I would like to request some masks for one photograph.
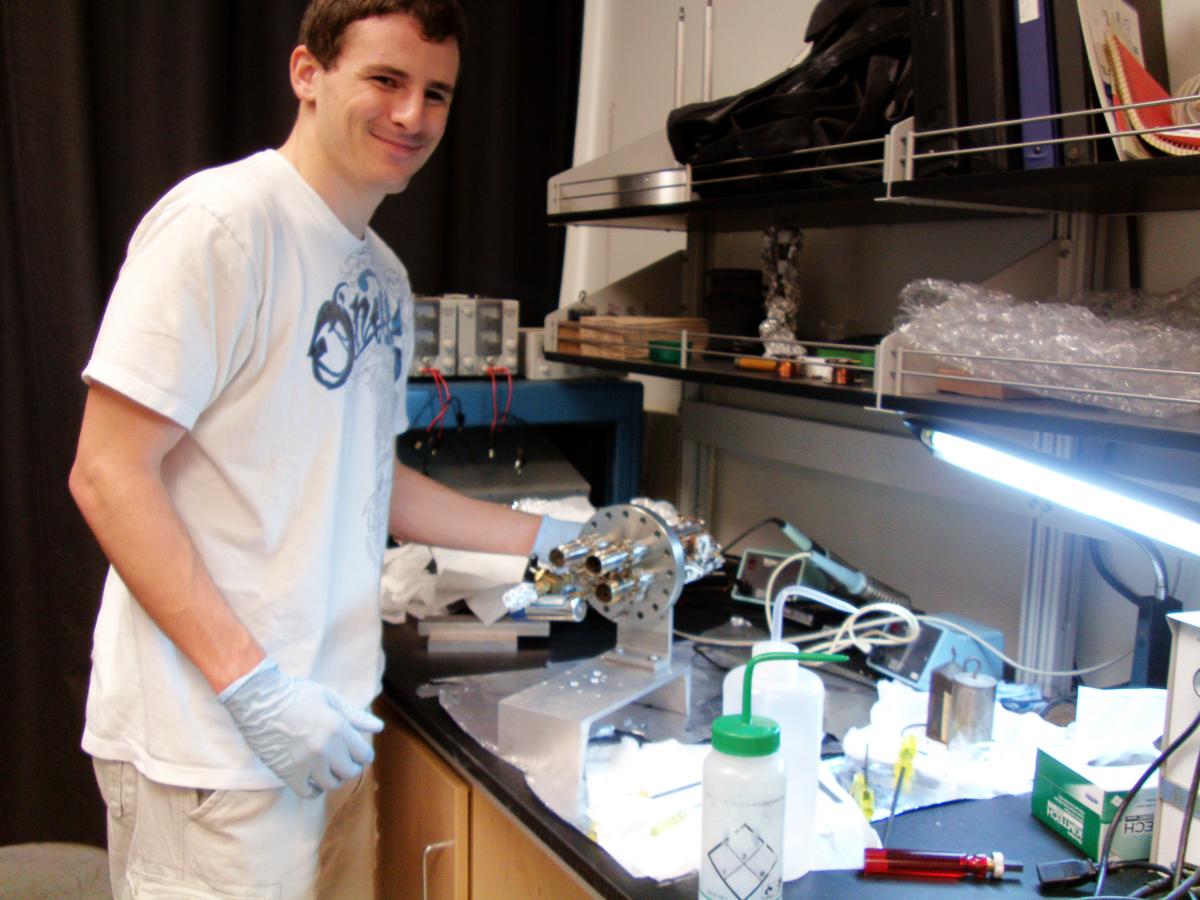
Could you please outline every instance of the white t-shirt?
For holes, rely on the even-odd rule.
[[[176,186],[144,217],[132,240],[83,378],[106,385],[183,426],[188,432],[164,460],[165,487],[218,587],[238,617],[287,674],[313,678],[364,708],[378,694],[382,669],[379,598],[395,435],[407,429],[405,389],[413,348],[411,291],[404,266],[376,234],[357,239],[282,156],[267,150],[241,161],[198,173]],[[96,627],[83,749],[98,757],[128,761],[157,782],[212,789],[253,789],[279,786],[279,780],[254,757],[200,673],[153,623],[110,568]]]

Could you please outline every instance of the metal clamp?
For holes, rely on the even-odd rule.
[[[454,840],[449,840],[431,843],[425,846],[422,855],[422,896],[423,900],[428,900],[428,861],[430,854],[439,850],[454,846]]]

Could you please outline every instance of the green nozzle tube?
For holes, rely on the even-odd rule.
[[[793,653],[768,653],[753,657],[747,662],[743,683],[743,699],[741,715],[743,723],[749,724],[751,715],[752,682],[753,668],[761,662],[774,661],[823,662],[846,662],[850,658],[842,654],[810,653],[797,652]]]

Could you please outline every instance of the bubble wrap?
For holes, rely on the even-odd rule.
[[[1080,295],[1070,301],[1022,301],[1009,294],[973,285],[934,279],[913,281],[902,290],[894,329],[911,349],[1127,367],[1200,372],[1200,280],[1162,296],[1123,292]],[[1045,386],[1021,389],[1047,397],[1100,406],[1133,414],[1163,418],[1198,409],[1171,399],[1200,400],[1200,376],[963,359],[946,357],[945,363],[967,371],[974,376]],[[1055,387],[1091,389],[1146,394],[1165,399],[1147,399],[1066,392]]]
[[[803,242],[802,232],[790,227],[771,226],[763,232],[761,259],[765,290],[764,307],[766,318],[760,323],[759,333],[764,342],[764,356],[781,357],[787,358],[806,355],[806,349],[796,342],[795,332],[801,298],[799,283],[799,257]]]

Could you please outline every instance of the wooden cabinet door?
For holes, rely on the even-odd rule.
[[[532,900],[539,897],[548,900],[581,900],[597,896],[521,828],[514,819],[483,791],[474,789],[471,793],[471,854],[470,879],[472,900]]]
[[[377,881],[380,900],[413,900],[426,896],[431,900],[469,900],[469,789],[466,783],[416,735],[399,721],[386,704],[379,703],[376,710],[385,720],[386,728],[375,740],[379,840],[377,859]],[[449,841],[453,844],[439,847],[435,846]]]

